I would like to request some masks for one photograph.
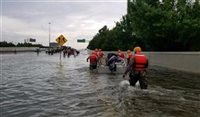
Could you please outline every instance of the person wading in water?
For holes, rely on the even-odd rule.
[[[147,84],[148,86],[146,76],[146,69],[148,66],[148,58],[143,54],[140,52],[142,51],[140,47],[135,47],[134,49],[135,55],[133,55],[130,59],[130,61],[126,70],[123,76],[124,79],[125,77],[126,76],[128,72],[130,72],[129,77],[130,78],[129,81],[131,86],[135,86],[136,82],[139,80],[140,85],[141,89],[147,89]]]

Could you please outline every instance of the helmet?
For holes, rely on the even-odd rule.
[[[98,49],[96,47],[95,52],[98,52]]]
[[[128,50],[127,49],[127,53],[130,53],[132,51]]]
[[[141,52],[142,51],[140,47],[138,46],[136,47],[135,47],[133,51],[136,52]]]

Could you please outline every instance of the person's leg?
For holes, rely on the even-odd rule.
[[[133,72],[132,71],[129,75],[130,79],[129,80],[131,86],[135,86],[136,83],[139,79],[138,75]]]
[[[90,70],[96,69],[97,67],[97,65],[92,63],[90,63]]]
[[[129,59],[127,57],[127,67],[129,64]]]
[[[117,69],[117,65],[115,63],[114,65],[114,71],[118,70]]]
[[[90,64],[89,69],[92,70],[93,70],[93,68],[92,64]]]
[[[146,76],[146,72],[145,71],[141,71],[143,72],[140,72],[140,76],[139,81],[141,89],[147,89],[148,84],[147,79],[145,76]]]
[[[97,64],[98,63],[94,64],[93,69],[97,69]]]

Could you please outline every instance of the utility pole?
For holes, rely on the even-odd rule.
[[[51,22],[47,23],[49,24],[49,49],[50,47],[50,28]]]

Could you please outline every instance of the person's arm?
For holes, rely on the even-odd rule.
[[[109,60],[107,61],[109,62],[113,60],[114,56],[111,56]]]
[[[124,78],[127,74],[129,72],[133,69],[134,59],[131,59],[127,68],[124,74],[123,75]]]
[[[96,56],[97,61],[97,65],[100,66],[101,62],[100,64],[100,58]]]
[[[149,65],[149,62],[147,58],[147,65],[146,63],[145,67],[146,69]]]
[[[116,62],[120,62],[122,60],[120,56],[117,56],[116,58]]]
[[[89,56],[87,59],[87,63],[89,58]]]

